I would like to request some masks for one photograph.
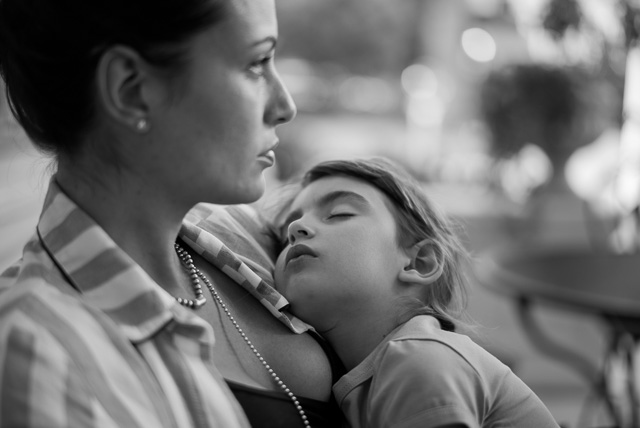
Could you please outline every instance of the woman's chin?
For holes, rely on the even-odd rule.
[[[214,195],[211,196],[207,202],[215,204],[224,205],[247,204],[255,202],[264,195],[266,188],[264,177],[260,177],[262,178],[251,184],[251,185],[233,189],[223,193],[218,192]]]

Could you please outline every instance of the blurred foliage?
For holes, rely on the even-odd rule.
[[[569,28],[579,29],[582,19],[582,12],[579,4],[577,0],[551,0],[547,7],[543,21],[543,27],[556,39],[561,39]]]
[[[550,0],[543,14],[542,21],[543,28],[549,32],[554,39],[559,40],[563,38],[569,29],[579,30],[586,24],[584,15],[581,4],[578,0]],[[624,34],[625,47],[629,47],[637,42],[640,36],[640,8],[636,0],[617,0],[617,6],[614,2],[613,7],[618,9],[621,22]]]
[[[415,19],[421,15],[416,12],[420,2],[408,1],[360,0],[277,0],[278,16],[280,27],[280,42],[279,51],[281,56],[291,56],[308,60],[313,63],[334,63],[354,74],[373,75],[388,73],[398,73],[413,59],[416,49]]]
[[[633,5],[627,1],[622,1],[623,5],[624,12],[623,17],[623,29],[624,27],[626,45],[627,47],[631,46],[637,42],[640,37],[640,8]]]
[[[610,125],[621,125],[623,119],[622,104],[627,49],[638,41],[640,30],[640,9],[630,0],[617,0],[611,4],[620,21],[620,26],[624,33],[620,39],[606,37],[602,30],[583,10],[584,2],[579,0],[549,0],[540,17],[541,26],[557,44],[566,57],[558,65],[540,64],[514,64],[492,72],[482,86],[480,111],[487,124],[491,134],[492,152],[498,158],[504,159],[514,156],[528,143],[535,144],[545,152],[555,166],[561,165],[575,149],[591,142]],[[593,48],[578,62],[572,48],[578,36]]]
[[[575,149],[591,142],[602,132],[607,121],[598,120],[597,116],[605,115],[597,105],[604,97],[601,92],[602,86],[584,70],[576,67],[571,68],[541,64],[515,64],[493,71],[484,83],[481,90],[481,112],[491,133],[492,151],[497,158],[509,158],[516,154],[527,144],[534,144],[541,148],[555,165],[562,164]]]

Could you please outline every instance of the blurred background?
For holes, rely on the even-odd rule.
[[[637,45],[640,28],[640,0],[276,0],[280,24],[277,66],[299,109],[296,121],[279,128],[278,164],[268,172],[268,188],[273,189],[320,160],[380,155],[394,159],[420,179],[431,198],[465,227],[464,240],[475,257],[504,245],[630,254],[638,249],[638,218],[640,193],[640,50]],[[587,380],[566,364],[550,358],[531,345],[518,320],[513,301],[474,282],[469,303],[470,314],[481,327],[476,339],[515,371],[541,397],[562,425],[573,428],[611,426],[611,417]],[[33,231],[52,165],[33,150],[9,114],[4,99],[0,103],[0,265],[4,267],[19,256],[21,245]],[[599,318],[560,307],[541,307],[535,313],[542,328],[600,368],[612,334]]]

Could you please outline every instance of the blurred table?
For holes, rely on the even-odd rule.
[[[640,344],[640,254],[615,255],[606,253],[595,253],[552,250],[541,251],[510,247],[485,253],[478,261],[475,272],[480,283],[487,288],[512,299],[518,310],[518,315],[529,338],[535,346],[548,355],[566,363],[586,379],[606,403],[615,420],[618,427],[640,427],[638,391],[638,371],[634,364],[634,355]],[[553,340],[542,330],[533,315],[533,307],[537,305],[554,305],[597,316],[606,323],[612,334],[602,368],[597,367],[582,355]],[[616,389],[608,369],[615,361],[626,366],[627,377],[622,393],[627,404],[621,408],[619,397],[612,393]]]

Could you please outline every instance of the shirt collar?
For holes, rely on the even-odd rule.
[[[55,177],[51,180],[37,228],[41,244],[71,286],[81,293],[81,298],[85,303],[102,311],[118,324],[129,339],[135,343],[146,340],[173,319],[180,322],[196,324],[204,323],[200,319],[181,306],[120,248],[100,226],[68,197],[55,181]]]
[[[180,234],[185,243],[250,293],[275,317],[295,333],[303,333],[314,328],[288,312],[289,302],[275,288],[273,278],[273,262],[258,242],[250,239],[251,229],[246,218],[242,218],[236,207],[225,207],[209,204],[199,204],[185,217]],[[222,242],[222,238],[234,246],[234,251]],[[260,234],[254,230],[253,235]],[[230,210],[236,210],[233,215]],[[255,224],[255,219],[250,221]]]

